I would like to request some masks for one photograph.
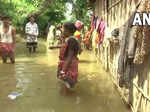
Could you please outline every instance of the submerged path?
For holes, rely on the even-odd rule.
[[[79,70],[79,81],[75,89],[72,90],[72,92],[66,92],[63,87],[56,78],[57,65],[58,57],[58,50],[51,51],[47,54],[41,53],[34,54],[28,55],[30,54],[24,54],[23,48],[18,47],[18,48],[22,54],[16,56],[16,64],[13,65],[9,64],[2,64],[0,59],[0,112],[130,112],[123,103],[119,96],[110,79],[108,74],[102,70],[101,65],[97,64],[93,54],[90,52],[85,51],[79,58],[80,59]],[[15,100],[10,100],[7,95],[11,93],[18,93],[22,95],[18,96]]]

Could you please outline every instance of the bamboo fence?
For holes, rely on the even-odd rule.
[[[129,104],[133,112],[150,112],[150,56],[146,61],[144,65],[143,63],[141,70],[138,71],[132,81],[132,86],[128,89],[119,87],[119,76],[117,72],[118,64],[119,51],[120,45],[119,47],[120,38],[118,38],[118,42],[114,41],[113,39],[111,40],[107,40],[109,44],[108,46],[105,45],[105,41],[104,43],[100,45],[99,52],[97,56],[100,62],[104,65],[104,69],[110,72],[112,79],[112,80],[116,86],[119,91],[122,98],[123,98],[125,102]],[[108,1],[106,0],[96,0],[95,6],[95,10],[96,16],[101,17],[102,14],[104,14],[105,18],[105,20],[109,26],[111,30],[111,31],[116,28],[122,28],[123,24],[125,24],[128,19],[131,15],[134,10],[135,12],[135,8],[137,4],[141,0],[109,0],[109,8],[108,5]],[[120,34],[121,37],[124,34]],[[101,5],[104,4],[106,5]]]

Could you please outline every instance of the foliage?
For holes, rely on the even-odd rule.
[[[72,2],[73,8],[72,14],[73,18],[71,19],[76,20],[81,20],[86,26],[89,25],[90,21],[90,16],[89,15],[90,11],[87,5],[87,0],[69,0],[70,2],[71,4]]]
[[[21,26],[25,23],[24,22],[29,13],[36,11],[36,10],[40,8],[35,7],[37,8],[35,8],[34,3],[34,1],[28,0],[3,0],[5,1],[0,1],[0,7],[2,11],[1,12],[2,14],[6,14],[10,16],[12,19],[14,25],[17,26],[18,29],[22,27]]]
[[[9,15],[12,18],[13,24],[19,31],[23,31],[25,25],[27,21],[27,17],[31,14],[38,11],[43,10],[41,9],[45,8],[45,3],[47,7],[46,8],[42,13],[37,16],[37,18],[36,22],[38,23],[40,30],[40,31],[44,31],[48,25],[48,24],[53,23],[57,25],[59,25],[65,21],[66,19],[65,14],[68,9],[67,8],[65,4],[67,3],[71,3],[73,5],[72,16],[72,21],[80,20],[87,24],[89,23],[89,19],[88,12],[86,4],[86,0],[0,0],[0,8],[1,12],[0,13]],[[47,4],[47,1],[51,1],[50,4]]]
[[[52,23],[56,25],[57,26],[61,24],[63,20],[64,21],[65,20],[65,16],[64,14],[66,11],[65,2],[64,2],[61,0],[56,0],[52,2],[49,6],[47,10],[37,18],[37,22],[40,23],[39,25],[41,29],[47,29],[45,28],[49,25],[47,24],[52,24]]]
[[[2,0],[4,1],[0,1],[0,8],[2,11],[0,13],[9,15],[12,19],[13,23],[19,30],[23,29],[24,24],[28,21],[27,20],[28,15],[32,13],[41,9],[43,4],[42,1],[43,0]],[[53,21],[54,23],[58,23],[65,19],[64,13],[65,11],[65,2],[64,2],[61,0],[55,0],[55,2],[53,2],[49,5],[47,10],[43,13],[37,17],[37,21],[41,30],[44,30],[45,27],[49,21]]]

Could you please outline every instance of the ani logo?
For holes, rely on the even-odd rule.
[[[134,25],[145,26],[150,25],[150,13],[142,13],[142,17],[141,15],[140,17],[141,13],[137,13],[139,12],[135,13],[134,19],[132,25],[136,26]]]

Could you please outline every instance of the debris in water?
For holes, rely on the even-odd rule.
[[[12,100],[16,99],[17,97],[21,95],[22,94],[12,93],[14,94],[9,94],[8,97],[9,98]]]

